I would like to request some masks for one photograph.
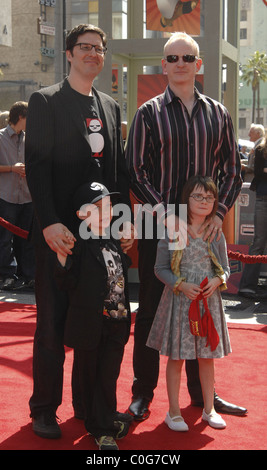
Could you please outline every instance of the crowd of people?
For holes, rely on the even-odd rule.
[[[83,24],[72,29],[66,37],[66,56],[69,63],[69,75],[62,82],[32,93],[29,103],[16,102],[10,110],[7,124],[0,132],[0,217],[29,231],[27,240],[20,239],[0,225],[0,288],[33,287],[36,295],[37,321],[33,352],[33,392],[29,402],[33,432],[44,438],[61,438],[61,431],[56,414],[62,398],[65,345],[73,347],[72,394],[74,415],[81,419],[101,450],[119,450],[116,440],[126,436],[132,420],[141,421],[150,417],[150,406],[158,380],[160,354],[168,356],[166,376],[169,405],[165,420],[168,427],[175,431],[189,431],[179,407],[179,391],[182,367],[184,360],[192,406],[202,406],[202,419],[215,428],[223,428],[227,425],[220,413],[242,415],[248,413],[244,407],[230,403],[218,396],[214,388],[215,376],[214,359],[229,355],[231,348],[220,292],[225,288],[230,272],[222,226],[224,218],[236,201],[242,186],[241,172],[255,171],[252,187],[256,192],[255,224],[257,228],[250,254],[262,254],[267,236],[264,222],[267,211],[267,148],[263,133],[255,134],[261,126],[253,126],[255,147],[247,166],[242,166],[230,115],[223,105],[195,89],[195,77],[202,64],[197,42],[186,33],[174,33],[164,46],[162,68],[169,80],[165,91],[145,103],[137,110],[130,128],[125,149],[119,106],[113,99],[95,88],[93,82],[103,68],[107,45],[106,33],[96,26]],[[131,262],[127,254],[134,242],[134,234],[130,190],[140,204],[154,208],[162,206],[160,221],[156,209],[153,215],[153,238],[138,238],[140,288],[134,335],[132,400],[126,414],[117,411],[116,386],[125,346],[128,340],[131,315],[126,273]],[[244,295],[257,295],[258,265],[248,265],[243,272],[240,290]],[[108,230],[114,222],[113,209],[115,202],[126,205],[130,215],[122,231],[107,237]],[[187,233],[184,246],[173,244],[181,229],[180,204],[187,204]],[[157,228],[160,222],[167,235],[159,242]],[[84,223],[90,236],[82,238],[79,226]],[[175,207],[175,213],[169,213],[170,204]]]

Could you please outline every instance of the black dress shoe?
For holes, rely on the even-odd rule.
[[[225,401],[222,399],[214,392],[214,407],[216,411],[222,413],[227,414],[231,414],[241,416],[247,414],[247,409],[230,403]],[[195,406],[204,407],[204,405],[203,401],[199,401],[191,400],[191,405]]]
[[[145,420],[150,416],[150,412],[149,408],[150,400],[144,397],[139,397],[137,398],[133,398],[132,402],[128,409],[128,413],[137,421],[141,421]]]
[[[239,290],[238,295],[244,298],[258,302],[262,300],[266,300],[267,298],[267,292],[265,291],[260,292],[256,293],[244,292],[240,291]]]
[[[52,439],[57,439],[61,437],[61,430],[58,424],[57,419],[58,419],[54,413],[50,413],[48,412],[32,418],[32,424],[33,432],[38,436],[43,438]]]
[[[246,292],[238,291],[238,295],[241,297],[253,300],[257,299],[256,298],[256,293],[250,292]]]
[[[214,407],[216,411],[221,413],[242,416],[248,413],[246,408],[235,405],[223,400],[215,393],[214,396]]]

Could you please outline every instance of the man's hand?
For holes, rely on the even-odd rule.
[[[215,240],[219,241],[221,237],[222,231],[222,227],[223,221],[217,216],[215,216],[215,217],[204,222],[201,227],[198,233],[202,233],[206,228],[207,230],[203,238],[206,241],[210,235],[210,237],[211,243],[217,234],[217,239]]]
[[[62,255],[63,256],[71,255],[72,253],[70,248],[70,244],[75,242],[76,240],[72,233],[64,225],[60,223],[56,223],[47,227],[43,230],[43,234],[46,241],[48,245],[53,251]]]
[[[12,166],[12,172],[15,173],[19,174],[21,177],[25,177],[26,176],[25,169],[25,164],[24,164],[20,162],[17,163],[13,165]]]

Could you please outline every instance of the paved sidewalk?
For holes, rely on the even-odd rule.
[[[227,321],[233,323],[258,324],[267,325],[267,300],[257,302],[247,299],[242,298],[234,294],[223,293],[222,295]],[[28,304],[36,304],[34,291],[11,291],[9,292],[0,290],[0,302],[14,302]],[[130,284],[130,298],[132,311],[138,310],[138,284]]]

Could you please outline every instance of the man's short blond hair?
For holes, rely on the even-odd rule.
[[[197,57],[199,57],[199,46],[198,44],[191,36],[184,32],[175,32],[177,33],[173,33],[166,43],[163,50],[164,54],[164,58],[166,55],[166,50],[171,43],[181,39],[188,43],[192,45],[192,46],[195,50]]]

